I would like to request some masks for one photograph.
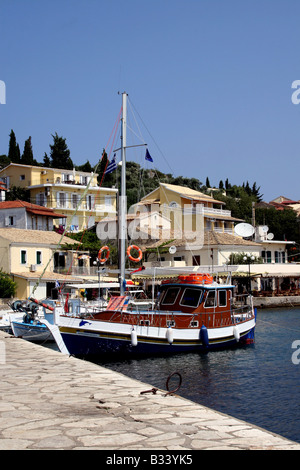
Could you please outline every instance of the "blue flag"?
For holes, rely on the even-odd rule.
[[[116,159],[116,155],[115,153],[111,161],[108,165],[106,169],[105,174],[108,174],[116,170],[117,166]]]
[[[146,151],[145,160],[152,162],[153,162],[153,160],[147,148]]]

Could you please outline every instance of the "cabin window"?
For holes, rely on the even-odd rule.
[[[226,290],[220,290],[218,291],[219,301],[219,306],[222,307],[226,306],[227,305],[227,301]]]
[[[175,327],[176,325],[174,320],[167,320],[166,324],[168,328],[169,327]]]
[[[195,320],[192,320],[190,323],[190,327],[197,328],[199,326],[199,322]]]
[[[162,305],[173,305],[175,302],[179,293],[180,289],[179,287],[170,287],[166,292],[164,297],[162,301]]]
[[[150,326],[150,320],[140,320],[140,326]]]
[[[181,299],[180,304],[180,305],[184,306],[193,307],[197,307],[199,304],[201,296],[203,291],[200,289],[186,288]]]
[[[205,302],[205,308],[214,307],[216,306],[215,300],[216,295],[215,294],[215,290],[209,290],[207,294],[207,296]]]

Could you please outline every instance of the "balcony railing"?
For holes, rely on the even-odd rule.
[[[87,276],[97,276],[98,274],[98,270],[97,266],[72,266],[71,268],[69,267],[55,267],[53,268],[53,272],[64,275]]]
[[[77,186],[86,187],[88,183],[89,182],[82,182],[74,180],[67,180],[63,181],[60,177],[54,178],[44,178],[46,177],[34,180],[28,180],[27,182],[27,186],[32,187],[30,186],[47,185],[54,185],[59,186],[66,185],[71,186],[69,185]],[[97,181],[92,181],[90,185],[90,187],[95,188],[100,188],[98,185]]]
[[[115,214],[116,212],[116,208],[112,205],[99,204],[95,204],[94,206],[84,201],[83,200],[77,210],[85,210],[97,212],[105,212]],[[76,209],[77,205],[80,202],[66,201],[56,201],[56,205],[52,206],[53,209],[67,209],[72,210]]]

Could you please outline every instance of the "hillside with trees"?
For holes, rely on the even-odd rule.
[[[136,203],[143,197],[158,187],[159,183],[166,183],[188,187],[212,196],[218,200],[224,201],[226,209],[230,210],[233,217],[242,219],[249,223],[252,223],[252,206],[262,201],[262,195],[255,181],[251,186],[248,181],[238,184],[233,184],[227,179],[220,181],[217,188],[212,188],[208,176],[205,180],[205,184],[195,177],[191,178],[169,174],[165,174],[155,169],[145,169],[135,162],[127,162],[126,169],[126,180],[128,207]],[[12,129],[9,136],[8,155],[0,155],[0,169],[12,162],[16,163],[61,169],[91,172],[94,168],[88,160],[83,165],[75,165],[72,160],[70,152],[65,138],[57,134],[51,135],[52,139],[49,155],[45,152],[41,163],[35,158],[31,136],[25,141],[22,155],[14,132]],[[293,240],[300,244],[299,220],[295,211],[288,208],[280,212],[274,208],[263,208],[257,207],[255,211],[256,224],[268,225],[270,232],[274,233],[276,240]],[[120,167],[115,171],[107,175],[103,175],[107,165],[107,154],[103,151],[97,163],[98,183],[105,187],[120,187]],[[7,195],[7,199],[21,199],[29,201],[29,191],[15,187]]]

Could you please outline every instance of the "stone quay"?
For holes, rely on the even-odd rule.
[[[130,451],[163,451],[182,452],[204,450],[300,450],[300,444],[293,442],[273,433],[173,394],[169,395],[163,390],[158,390],[154,393],[140,393],[152,389],[153,385],[144,383],[90,362],[75,358],[12,336],[0,331],[0,371],[1,375],[0,390],[0,450],[83,450]]]

